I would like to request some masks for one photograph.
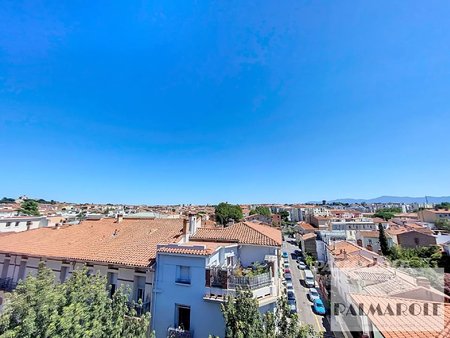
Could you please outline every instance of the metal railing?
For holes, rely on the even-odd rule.
[[[268,286],[270,286],[272,283],[270,272],[266,272],[259,275],[253,276],[246,276],[238,277],[233,275],[229,276],[229,282],[228,287],[232,289],[241,288],[247,288],[253,290]]]
[[[0,278],[0,290],[7,292],[11,292],[16,288],[17,284],[18,283],[14,281],[13,278],[8,277],[6,278]]]
[[[167,337],[170,338],[193,338],[193,335],[194,337],[193,331],[184,330],[179,328],[168,327]]]

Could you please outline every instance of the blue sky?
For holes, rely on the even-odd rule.
[[[160,1],[46,1],[2,1],[0,8],[0,143],[3,162],[0,168],[0,196],[26,195],[59,200],[83,202],[151,203],[292,202],[348,197],[367,198],[383,195],[450,195],[450,19],[450,3],[446,1],[378,1]]]

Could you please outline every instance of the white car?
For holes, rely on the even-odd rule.
[[[314,300],[319,299],[320,299],[320,296],[318,292],[315,288],[310,288],[307,297],[308,295],[309,300],[312,302],[314,302]]]
[[[307,266],[304,262],[299,262],[298,264],[298,268],[302,270],[304,270],[308,267]]]
[[[293,290],[293,285],[291,280],[286,280],[286,288],[288,291]]]
[[[297,311],[296,304],[295,300],[289,300],[288,303],[289,308],[291,313],[296,313]]]

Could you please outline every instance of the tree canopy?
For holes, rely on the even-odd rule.
[[[450,221],[446,219],[440,219],[434,222],[435,226],[438,230],[443,230],[450,231]]]
[[[380,222],[378,226],[379,234],[379,238],[380,246],[382,254],[386,256],[387,255],[389,254],[389,250],[388,243],[384,228],[382,224]]]
[[[76,270],[66,282],[61,284],[56,284],[53,272],[41,264],[35,277],[31,276],[20,282],[15,291],[7,296],[3,312],[0,316],[0,337],[16,337],[20,338],[43,337],[72,337],[76,338],[89,337],[128,337],[146,337],[149,328],[150,316],[148,312],[138,316],[135,306],[128,304],[128,291],[120,288],[110,297],[105,277],[97,275],[89,276],[86,269]]]
[[[224,225],[231,221],[231,220],[238,221],[242,219],[243,217],[242,210],[240,206],[238,205],[233,205],[225,202],[221,202],[223,203],[218,204],[215,209],[215,213],[216,221],[221,224]]]
[[[22,202],[21,207],[19,210],[19,213],[23,215],[32,216],[39,216],[40,214],[38,208],[39,207],[37,202],[33,200],[26,200]]]
[[[225,338],[310,338],[319,337],[319,334],[309,325],[299,325],[298,316],[290,312],[286,296],[281,297],[277,304],[277,309],[274,313],[269,311],[264,314],[260,314],[258,302],[253,296],[252,291],[244,289],[245,290],[237,290],[236,297],[229,297],[225,303],[220,306],[225,320],[226,327]]]
[[[265,206],[257,206],[256,208],[250,211],[250,215],[257,214],[269,217],[271,214],[271,212],[269,208]]]
[[[16,199],[12,198],[3,197],[0,201],[1,204],[8,203],[13,203],[16,201],[14,200]]]
[[[284,210],[277,213],[281,216],[282,221],[287,222],[289,221],[289,217],[290,215],[288,211]]]
[[[386,221],[394,217],[396,215],[394,214],[401,213],[402,211],[402,209],[398,207],[393,207],[389,208],[382,208],[377,210],[373,217],[378,217],[383,219]]]
[[[443,203],[436,204],[435,207],[437,209],[450,209],[450,202],[441,202]]]

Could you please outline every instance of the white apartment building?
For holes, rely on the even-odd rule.
[[[43,228],[48,226],[48,219],[44,216],[15,216],[11,217],[4,217],[0,218],[0,232],[20,232],[33,229]]]

